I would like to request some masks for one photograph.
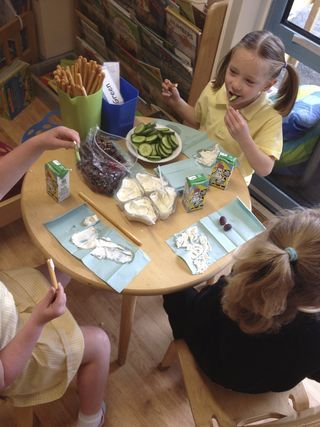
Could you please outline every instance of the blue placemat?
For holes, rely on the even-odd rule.
[[[182,230],[169,238],[167,242],[171,249],[186,262],[193,274],[198,274],[199,272],[195,262],[195,256],[191,251],[184,248],[177,248],[176,243],[177,236],[181,238],[182,233],[190,233],[191,227],[197,227],[197,239],[196,243],[198,244],[201,236],[205,236],[210,246],[210,250],[207,251],[206,258],[206,268],[211,264],[232,251],[266,229],[263,225],[241,201],[237,198],[217,211],[203,218],[186,229]],[[221,216],[226,216],[227,222],[233,226],[229,231],[224,231],[223,226],[221,226],[219,220]]]
[[[199,164],[193,159],[188,159],[175,162],[155,168],[155,172],[160,176],[159,170],[161,170],[161,173],[164,179],[168,182],[171,187],[175,188],[177,192],[182,192],[185,184],[186,177],[193,175],[198,174],[204,173],[208,175],[207,170]]]
[[[64,248],[74,256],[79,259],[94,273],[101,279],[118,292],[121,292],[140,271],[149,263],[150,259],[139,247],[127,240],[114,229],[105,225],[100,221],[94,225],[98,239],[109,239],[113,242],[132,252],[134,256],[132,261],[124,264],[108,259],[99,259],[91,255],[94,248],[88,249],[82,249],[76,246],[71,240],[71,236],[76,233],[85,230],[88,226],[83,225],[83,220],[87,217],[95,214],[90,210],[86,204],[83,204],[78,207],[55,219],[44,224]]]

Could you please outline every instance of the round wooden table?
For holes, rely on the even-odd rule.
[[[93,273],[80,261],[63,248],[44,225],[47,221],[52,220],[85,202],[79,197],[79,192],[83,192],[96,204],[100,211],[105,211],[111,219],[135,235],[142,243],[141,249],[150,257],[151,261],[131,282],[122,293],[122,307],[118,355],[118,362],[121,366],[125,362],[129,343],[137,296],[142,295],[158,295],[168,293],[196,285],[209,279],[223,269],[230,260],[232,255],[228,254],[211,265],[203,274],[193,275],[183,260],[177,257],[165,241],[172,235],[196,222],[201,218],[222,207],[238,196],[247,207],[251,208],[249,191],[239,171],[235,169],[228,187],[225,191],[211,187],[206,195],[204,208],[190,213],[186,213],[179,198],[175,213],[165,221],[158,221],[155,225],[151,226],[129,221],[121,211],[113,198],[91,191],[83,179],[75,164],[74,150],[58,150],[45,152],[27,173],[23,183],[21,205],[24,222],[30,236],[46,257],[51,257],[58,268],[67,273],[74,279],[87,285],[102,288],[108,291],[116,292]],[[47,194],[44,170],[45,163],[54,159],[58,160],[71,170],[71,196],[61,203],[57,203]],[[110,226],[111,224],[97,213],[99,218]],[[181,154],[177,160],[185,157]]]

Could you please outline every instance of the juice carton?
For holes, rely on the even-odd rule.
[[[50,196],[54,198],[57,202],[61,202],[70,196],[70,181],[69,177],[70,175],[69,170],[62,164],[57,160],[53,160],[45,163],[45,171],[47,192]]]
[[[232,155],[220,152],[217,157],[214,165],[213,165],[209,179],[210,184],[218,188],[225,190],[228,184],[231,177],[232,172],[236,164],[237,159]]]
[[[208,177],[203,174],[195,174],[197,175],[190,176],[186,178],[182,202],[186,211],[189,212],[202,208],[204,204],[204,198],[209,186],[209,182]]]

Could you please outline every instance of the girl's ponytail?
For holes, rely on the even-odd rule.
[[[274,105],[275,110],[276,110],[283,116],[287,116],[293,108],[298,93],[299,85],[299,77],[297,72],[295,68],[291,64],[287,63],[286,67],[286,75],[282,81],[277,93],[276,97],[276,101]]]

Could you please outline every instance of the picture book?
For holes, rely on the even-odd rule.
[[[165,26],[166,14],[165,10],[168,5],[168,0],[135,0],[135,14],[138,21],[150,28],[160,35],[165,35]]]
[[[140,36],[141,42],[141,46],[146,48],[154,52],[155,52],[160,48],[164,48],[172,53],[177,56],[182,63],[189,67],[192,67],[191,59],[181,51],[172,43],[166,39],[157,34],[147,27],[139,23]]]
[[[108,21],[113,35],[113,40],[125,49],[134,56],[137,56],[140,45],[140,36],[138,27],[136,23],[132,18],[129,12],[114,1],[112,0],[105,0],[104,4]]]
[[[79,27],[79,32],[81,37],[97,51],[104,57],[107,56],[107,50],[105,41],[104,37],[100,34],[98,26],[85,16],[80,11],[76,10],[76,15]]]
[[[177,48],[187,55],[191,59],[193,66],[195,63],[197,51],[199,45],[201,33],[200,29],[191,23],[190,21],[179,14],[176,11],[169,7],[166,7],[166,36],[169,41],[176,44]]]

